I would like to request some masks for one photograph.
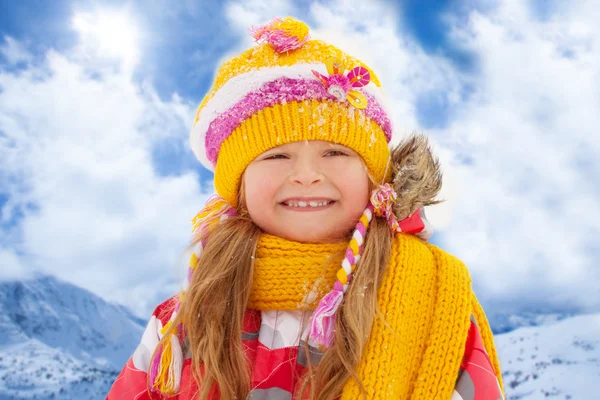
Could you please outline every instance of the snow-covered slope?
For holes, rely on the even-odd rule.
[[[87,291],[49,276],[42,276],[33,280],[13,282],[0,282],[0,383],[0,400],[33,398],[40,399],[101,399],[139,341],[143,328],[139,320],[123,307],[111,304]]]
[[[103,399],[122,366],[138,344],[145,322],[134,316],[125,308],[108,303],[87,291],[51,277],[44,276],[34,280],[18,282],[0,282],[0,400],[25,399],[98,400]],[[521,325],[526,325],[507,333],[495,335],[502,366],[505,385],[509,399],[600,399],[600,313],[570,317],[563,314],[516,314],[497,321],[499,325],[494,327],[495,332]]]
[[[567,318],[550,324],[533,327],[522,327],[511,332],[494,336],[501,363],[505,388],[509,399],[583,399],[600,399],[600,313]]]
[[[548,313],[536,311],[521,311],[523,312],[505,314],[501,313],[492,314],[488,313],[488,319],[495,335],[509,332],[522,327],[530,327],[544,325],[549,325],[573,316],[579,314],[575,312],[548,312]]]

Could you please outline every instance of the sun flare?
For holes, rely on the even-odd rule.
[[[138,30],[130,16],[123,12],[107,11],[100,11],[95,13],[81,12],[75,14],[72,21],[75,29],[80,34],[82,43],[86,48],[95,52],[99,57],[117,58],[122,60],[126,65],[131,66],[136,63],[138,56]]]

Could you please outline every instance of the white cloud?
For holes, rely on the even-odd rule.
[[[600,122],[600,33],[597,6],[583,1],[566,4],[551,18],[539,20],[524,2],[505,1],[483,13],[472,11],[467,20],[455,25],[453,39],[477,56],[478,69],[473,81],[475,90],[472,96],[459,107],[451,125],[433,133],[447,149],[455,153],[455,164],[461,184],[451,230],[444,238],[445,244],[468,263],[481,290],[482,297],[498,302],[525,299],[541,304],[570,305],[594,308],[600,306],[598,261],[600,232],[599,160],[600,138],[596,132]],[[470,165],[459,165],[466,155],[473,159]]]
[[[0,54],[5,58],[7,63],[14,64],[31,62],[33,58],[29,52],[24,48],[20,42],[9,36],[4,36],[4,43],[0,47]]]
[[[74,61],[67,55],[49,51],[40,67],[31,67],[18,73],[0,72],[0,173],[12,182],[0,189],[8,191],[9,199],[2,209],[2,220],[6,225],[17,211],[23,212],[25,204],[33,204],[13,228],[20,238],[19,247],[23,255],[3,253],[2,260],[25,273],[32,270],[47,272],[86,288],[108,299],[122,302],[143,315],[161,299],[176,292],[182,271],[178,256],[188,242],[193,214],[205,203],[197,174],[192,171],[179,176],[161,177],[156,173],[151,156],[152,147],[167,140],[187,145],[188,129],[193,117],[193,107],[175,96],[168,101],[161,101],[150,86],[134,84],[129,75],[118,68],[97,69]],[[3,277],[12,270],[2,267]]]
[[[31,277],[31,271],[24,267],[21,262],[20,258],[10,249],[6,249],[0,248],[0,266],[2,269],[2,274],[0,274],[0,282],[4,280],[18,280],[27,279]]]

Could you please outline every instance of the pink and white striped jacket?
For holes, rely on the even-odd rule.
[[[299,377],[307,367],[307,354],[302,350],[307,336],[311,311],[261,311],[248,309],[245,313],[242,340],[247,357],[253,368],[251,379],[252,389],[247,399],[282,400],[292,398]],[[170,320],[174,297],[160,304],[152,315],[139,345],[116,379],[106,398],[108,400],[154,400],[146,389],[147,373],[151,357],[161,337],[161,328]],[[474,318],[471,318],[471,324],[460,369],[458,373],[455,388],[450,400],[500,400],[504,399],[490,360],[484,347]],[[189,353],[183,364],[180,393],[169,400],[191,400],[195,398],[197,387],[191,376],[191,359]],[[310,348],[311,362],[318,362],[321,354],[317,349]]]

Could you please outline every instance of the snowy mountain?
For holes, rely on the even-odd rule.
[[[578,314],[577,312],[553,312],[531,311],[522,311],[517,313],[493,313],[495,314],[489,313],[487,315],[494,334],[500,334],[510,332],[521,327],[547,325],[560,321]]]
[[[600,313],[567,318],[553,323],[534,327],[522,327],[511,332],[494,336],[502,368],[504,383],[508,399],[514,400],[553,399],[600,399]]]
[[[49,276],[42,276],[33,280],[10,282],[0,282],[0,390],[0,400],[15,399],[102,399],[122,367],[137,345],[144,327],[142,322],[123,307],[111,304],[87,291]]]
[[[120,370],[137,345],[146,322],[136,317],[126,308],[108,303],[90,292],[48,276],[42,276],[35,280],[14,282],[0,282],[0,400],[26,399],[97,400],[103,399]],[[508,399],[600,399],[600,313],[575,316],[560,314],[521,313],[490,319],[495,332],[515,329],[507,333],[496,334],[495,339],[498,348]]]

